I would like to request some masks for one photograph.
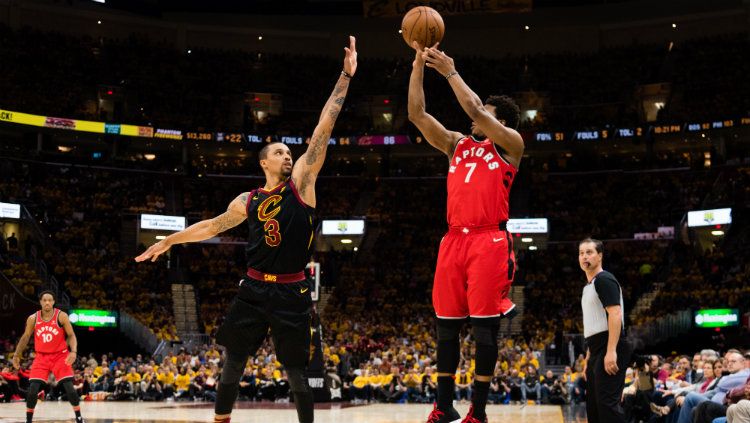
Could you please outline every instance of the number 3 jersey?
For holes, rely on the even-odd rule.
[[[55,308],[52,316],[48,321],[43,320],[41,310],[36,313],[36,319],[34,331],[34,344],[35,352],[40,353],[58,353],[66,351],[68,347],[66,341],[66,335],[64,329],[59,325],[58,320],[60,310]]]
[[[474,227],[498,224],[509,219],[509,200],[510,190],[517,170],[500,155],[494,143],[489,138],[479,142],[470,136],[462,139],[458,142],[451,159],[447,180],[447,219],[450,227]]]
[[[249,239],[246,249],[247,267],[261,273],[272,275],[295,274],[304,271],[306,265],[309,260],[313,237],[313,215],[314,209],[303,202],[291,178],[269,191],[260,188],[251,192],[247,202],[247,210],[249,230]]]

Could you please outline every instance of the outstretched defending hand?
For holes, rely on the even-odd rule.
[[[357,68],[357,60],[356,41],[355,37],[350,35],[349,38],[349,47],[345,47],[344,70],[347,73],[353,77],[355,73]]]
[[[425,49],[421,56],[426,62],[426,66],[434,69],[446,78],[450,73],[455,72],[455,68],[453,59],[446,55],[443,51],[438,51],[437,46]]]
[[[148,248],[145,252],[135,258],[135,262],[142,262],[151,258],[152,262],[156,261],[159,256],[169,250],[171,246],[164,240],[162,240]]]

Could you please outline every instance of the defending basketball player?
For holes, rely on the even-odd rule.
[[[498,354],[497,339],[501,317],[513,317],[515,306],[508,298],[515,268],[512,240],[506,226],[509,215],[509,198],[510,190],[524,151],[524,143],[516,128],[519,122],[519,107],[507,96],[492,96],[484,103],[467,85],[456,70],[453,60],[437,48],[422,48],[414,42],[416,53],[410,80],[408,107],[409,118],[418,128],[429,143],[449,157],[447,209],[448,232],[441,241],[435,275],[432,299],[437,318],[438,354],[438,379],[437,404],[428,419],[429,423],[457,422],[462,418],[453,407],[454,377],[460,358],[459,334],[463,324],[470,319],[476,344],[476,366],[471,408],[463,423],[487,423],[485,408],[490,384]],[[426,113],[423,80],[425,66],[433,68],[446,78],[463,109],[473,122],[470,136],[448,130],[432,116]]]
[[[155,260],[175,244],[204,240],[215,236],[247,220],[250,234],[246,250],[248,268],[237,295],[217,335],[217,342],[227,349],[227,357],[223,369],[215,407],[215,422],[229,422],[233,404],[238,395],[239,383],[249,355],[256,352],[270,330],[279,360],[285,366],[300,423],[313,423],[313,396],[307,382],[306,369],[309,360],[311,336],[310,329],[312,303],[309,284],[304,275],[304,269],[309,259],[313,236],[313,211],[316,205],[315,182],[324,162],[329,138],[346,96],[350,81],[357,68],[357,54],[354,37],[350,36],[344,60],[343,70],[322,112],[306,151],[294,165],[289,147],[281,143],[270,143],[259,152],[259,161],[266,177],[265,186],[240,195],[231,202],[226,212],[212,219],[201,221],[159,242],[137,257],[136,261]]]
[[[68,400],[73,407],[76,423],[84,423],[80,411],[80,400],[73,384],[74,373],[72,367],[77,355],[77,340],[67,314],[54,307],[55,297],[51,291],[43,291],[39,296],[41,310],[31,315],[27,319],[24,333],[18,343],[13,358],[13,367],[19,370],[22,355],[32,336],[34,337],[34,349],[36,354],[31,369],[29,380],[29,386],[26,399],[27,408],[26,413],[26,422],[31,423],[40,390],[46,384],[50,373],[53,374],[57,383],[63,386]]]

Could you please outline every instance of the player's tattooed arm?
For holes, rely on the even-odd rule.
[[[240,224],[247,218],[246,209],[249,196],[248,192],[241,194],[232,201],[225,212],[214,218],[209,220],[214,236],[219,234]]]
[[[173,234],[153,245],[143,253],[134,259],[135,261],[140,262],[150,259],[154,261],[162,254],[169,250],[172,245],[200,241],[211,238],[223,232],[240,224],[247,218],[246,209],[249,198],[249,192],[241,194],[232,201],[225,212],[214,218],[200,221],[179,232]]]
[[[357,65],[356,38],[349,36],[349,47],[345,47],[344,71],[338,80],[322,111],[306,152],[299,158],[293,170],[292,178],[297,186],[304,201],[314,207],[315,201],[313,188],[315,180],[323,165],[325,158],[328,144],[334,125],[343,106],[348,90],[351,78],[356,73]]]

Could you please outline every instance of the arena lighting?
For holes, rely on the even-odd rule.
[[[157,235],[159,236],[155,236],[155,239],[159,240],[163,240],[166,239],[166,236],[162,235]]]
[[[526,25],[525,24],[524,28],[526,31],[530,30],[530,26]]]
[[[357,252],[358,251],[358,247],[354,247],[353,250],[353,251]]]
[[[711,231],[711,234],[715,236],[722,236],[724,235],[724,231],[718,230],[713,230],[715,231]]]
[[[532,245],[530,247],[529,245],[529,250],[537,250],[538,248],[536,246]]]
[[[676,23],[672,23],[672,28],[676,29],[677,28],[677,24]]]
[[[350,239],[342,239],[339,241],[343,244],[351,244],[352,242],[352,240]]]
[[[525,243],[529,243],[533,242],[533,239],[528,237],[525,237],[520,240]]]
[[[258,36],[258,39],[259,41],[263,39],[263,36]]]
[[[102,23],[101,19],[100,21],[99,19],[97,22],[98,25],[101,25]]]
[[[157,155],[149,153],[148,154],[144,154],[144,158],[149,161],[151,161],[155,159]]]
[[[69,152],[73,149],[71,147],[67,146],[58,146],[58,151],[65,153]]]

